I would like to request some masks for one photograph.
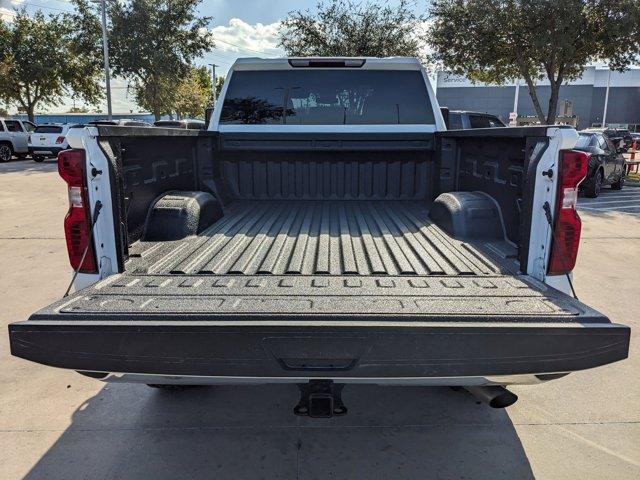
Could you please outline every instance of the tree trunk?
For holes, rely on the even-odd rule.
[[[555,83],[551,81],[551,95],[549,101],[547,117],[546,121],[547,125],[552,125],[555,123],[557,114],[557,109],[559,90],[559,86],[555,85]]]
[[[161,108],[158,102],[154,102],[153,110],[153,114],[155,118],[156,122],[157,121],[161,119]]]
[[[560,76],[555,80],[551,79],[550,83],[551,87],[551,95],[549,101],[547,117],[547,124],[550,125],[556,124],[555,123],[557,115],[557,109],[559,96],[559,92],[561,85],[562,81],[562,77]]]
[[[34,112],[35,108],[35,105],[29,104],[31,105],[27,105],[26,110],[28,116],[28,120],[33,123],[35,123],[35,116]]]
[[[534,106],[536,113],[541,124],[543,124],[547,121],[541,107],[537,94],[535,85],[529,75],[524,75],[524,78],[527,84],[528,89],[530,97]]]

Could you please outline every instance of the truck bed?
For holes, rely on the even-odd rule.
[[[234,203],[224,217],[199,235],[172,242],[138,242],[132,246],[125,273],[113,276],[54,307],[56,314],[86,315],[90,318],[103,318],[174,315],[187,320],[194,316],[212,318],[230,317],[287,319],[305,317],[330,317],[342,320],[364,317],[382,320],[430,320],[443,317],[460,320],[483,317],[489,322],[498,318],[522,321],[571,321],[586,314],[584,308],[570,298],[527,276],[517,274],[508,255],[497,246],[464,242],[451,237],[428,218],[428,202],[320,201],[280,202],[276,201],[256,202]]]
[[[251,201],[234,203],[223,218],[198,236],[174,242],[137,242],[130,251],[131,258],[126,269],[137,274],[170,275],[208,274],[213,275],[356,275],[360,276],[381,275],[474,275],[479,276],[496,274],[505,270],[506,264],[481,252],[474,246],[451,238],[428,219],[428,202],[386,201],[382,202],[370,201]]]

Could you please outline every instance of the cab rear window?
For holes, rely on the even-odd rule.
[[[62,127],[58,126],[39,126],[35,128],[35,133],[50,134],[58,134],[62,133],[63,129]]]
[[[331,70],[316,69],[312,70],[240,71],[233,73],[221,113],[220,124],[273,124],[296,125],[378,125],[401,124],[434,124],[435,120],[424,78],[420,71]]]

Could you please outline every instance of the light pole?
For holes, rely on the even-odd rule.
[[[604,105],[603,117],[602,124],[602,128],[606,128],[606,121],[608,105],[609,94],[610,86],[611,74],[611,70],[609,67],[608,73],[606,89]]]
[[[104,69],[105,73],[106,94],[108,119],[112,121],[112,107],[110,83],[109,51],[108,46],[106,15],[106,0],[93,0],[100,4],[102,24],[103,46]]]
[[[517,116],[519,99],[520,81],[521,80],[517,79],[515,81],[515,88],[514,103],[512,112],[513,114],[513,118],[510,118],[510,127],[512,123],[514,125],[512,126],[517,126]]]
[[[212,95],[213,105],[211,106],[215,107],[216,99],[216,70],[215,70],[218,65],[211,63],[213,64],[209,64],[212,68]]]

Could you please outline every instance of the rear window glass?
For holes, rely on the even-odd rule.
[[[57,134],[62,133],[63,129],[62,127],[58,126],[39,126],[35,128],[35,133],[52,134]]]
[[[575,147],[578,148],[584,148],[592,146],[596,146],[596,139],[595,135],[585,134],[580,134],[576,143]]]
[[[409,124],[435,124],[434,116],[424,79],[420,71],[323,70],[287,70],[283,71],[246,71],[234,72],[227,92],[221,114],[220,124],[354,125]]]
[[[451,113],[449,115],[449,128],[452,129],[463,129],[462,120],[461,114]]]
[[[5,120],[5,124],[8,132],[23,132],[23,128],[22,127],[18,121],[9,120]]]
[[[504,127],[504,124],[497,118],[492,116],[482,115],[469,115],[469,121],[471,129],[480,128],[491,128]]]

